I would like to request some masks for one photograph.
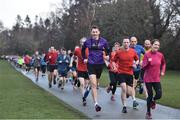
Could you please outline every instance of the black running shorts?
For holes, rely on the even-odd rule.
[[[57,65],[49,65],[49,72],[54,72],[55,69],[57,69]]]
[[[117,79],[119,86],[121,83],[125,83],[129,86],[133,87],[133,75],[125,74],[117,74]]]
[[[81,77],[85,79],[89,79],[89,77],[88,72],[84,71],[77,71],[78,77]]]
[[[100,79],[103,68],[103,64],[89,64],[87,65],[88,71],[89,76],[90,75],[95,74],[97,79]]]

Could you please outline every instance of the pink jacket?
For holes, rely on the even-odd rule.
[[[161,72],[164,72],[165,74],[166,64],[163,54],[159,52],[153,52],[151,51],[147,53],[144,56],[142,66],[142,67],[145,71],[144,76],[144,82],[148,82],[146,83],[153,82],[160,82],[160,76]]]

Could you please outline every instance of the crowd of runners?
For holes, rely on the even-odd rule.
[[[162,95],[162,91],[160,81],[160,76],[163,76],[165,73],[166,63],[163,54],[159,52],[160,43],[158,39],[144,41],[144,46],[139,45],[137,37],[124,37],[121,44],[117,40],[114,44],[111,50],[106,39],[100,36],[100,31],[97,26],[93,26],[90,33],[92,37],[86,38],[84,37],[79,40],[79,46],[75,47],[74,51],[68,50],[61,48],[60,50],[56,50],[53,46],[49,48],[47,53],[40,54],[37,50],[33,56],[26,55],[22,57],[18,56],[11,57],[11,59],[14,63],[17,66],[25,69],[27,73],[33,68],[36,82],[38,83],[39,77],[43,77],[48,73],[48,84],[49,88],[55,87],[51,85],[58,85],[56,86],[62,90],[64,90],[65,83],[70,82],[74,89],[80,88],[81,93],[82,97],[81,97],[83,106],[86,106],[86,98],[91,90],[95,109],[97,112],[101,111],[102,107],[98,102],[98,90],[100,78],[104,67],[106,66],[108,70],[109,78],[109,83],[106,89],[107,93],[112,93],[110,100],[115,102],[115,94],[117,86],[120,86],[121,90],[121,101],[123,106],[122,113],[127,113],[126,103],[126,99],[131,96],[133,104],[132,108],[136,109],[139,104],[136,100],[136,92],[137,88],[140,94],[144,94],[147,100],[147,110],[145,118],[150,119],[152,118],[151,109],[155,109],[156,105],[156,100],[160,99]],[[153,95],[153,88],[155,91],[155,95]],[[41,76],[40,76],[39,72],[41,71]]]

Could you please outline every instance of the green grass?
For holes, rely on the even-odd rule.
[[[180,72],[178,71],[166,71],[166,72],[165,76],[161,78],[161,82],[163,91],[163,95],[161,99],[157,102],[160,104],[176,108],[180,109]],[[109,81],[108,74],[107,75],[107,70],[103,70],[105,71],[103,72],[101,77],[100,84],[101,86],[106,87],[108,85]],[[145,99],[145,96],[143,95],[141,95],[137,93],[136,96],[140,98]]]
[[[47,92],[35,85],[28,79],[15,70],[14,69],[10,64],[5,61],[0,61],[0,119],[9,119],[13,118],[14,119],[88,119],[85,115],[74,109],[69,106],[55,97],[51,94]]]

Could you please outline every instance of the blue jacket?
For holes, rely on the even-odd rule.
[[[135,50],[138,56],[138,57],[140,61],[141,54],[145,54],[145,52],[144,48],[140,45],[134,45],[136,46],[130,48],[133,48]],[[135,71],[140,71],[141,69],[140,65],[138,65],[136,69],[133,70]]]
[[[47,65],[47,64],[44,57],[41,57],[41,62],[40,60],[41,65]]]
[[[57,59],[58,69],[58,71],[68,71],[68,69],[70,61],[69,57],[65,55],[60,54]]]
[[[133,48],[135,50],[140,60],[141,54],[145,54],[145,52],[144,48],[140,45],[134,45],[136,46],[130,48]]]

